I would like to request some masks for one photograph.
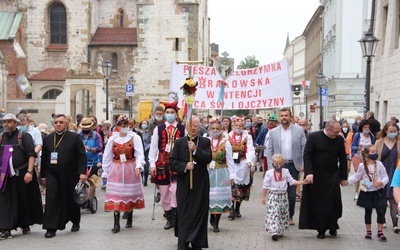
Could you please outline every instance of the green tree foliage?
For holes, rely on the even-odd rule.
[[[254,54],[253,56],[248,56],[243,60],[240,63],[237,67],[237,69],[245,69],[254,68],[259,66],[259,61],[255,58]]]

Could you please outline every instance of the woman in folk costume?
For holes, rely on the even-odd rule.
[[[119,132],[110,137],[106,146],[103,156],[103,164],[102,162],[103,172],[102,177],[107,179],[107,187],[105,197],[105,211],[114,211],[114,226],[111,232],[118,233],[120,229],[120,212],[128,212],[126,225],[125,228],[132,228],[132,217],[133,209],[141,209],[145,207],[141,175],[140,173],[143,171],[144,159],[143,145],[141,139],[136,133],[129,131],[128,122],[128,117],[122,114],[117,121]]]
[[[208,169],[210,180],[210,222],[213,227],[214,232],[219,232],[219,222],[222,213],[227,213],[232,211],[231,207],[232,205],[230,175],[231,170],[229,170],[226,161],[226,153],[227,135],[222,132],[222,123],[216,119],[212,121],[209,130],[212,154],[212,162],[209,164]]]
[[[232,188],[232,211],[227,218],[233,219],[236,217],[241,217],[240,208],[242,201],[249,201],[251,184],[250,179],[251,171],[255,170],[253,162],[255,162],[255,151],[251,135],[244,129],[244,121],[242,117],[237,117],[234,123],[233,131],[230,132],[228,138],[228,142],[226,146],[226,159],[228,167],[233,170],[230,173],[230,177]]]

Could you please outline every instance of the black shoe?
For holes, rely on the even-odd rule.
[[[73,224],[71,228],[71,232],[76,232],[80,230],[80,227],[79,223],[73,223]]]
[[[173,210],[172,209],[168,211],[165,211],[166,216],[167,220],[167,222],[164,227],[165,231],[166,230],[173,228],[175,223],[174,222],[175,219],[173,214]]]
[[[132,219],[133,211],[129,211],[131,212],[128,212],[127,216],[127,220],[126,223],[125,228],[132,228]]]
[[[240,212],[235,212],[235,217],[236,217],[240,218],[241,216]]]
[[[120,212],[114,212],[114,225],[111,231],[113,232],[111,233],[118,233],[120,230]]]
[[[325,239],[325,233],[323,233],[319,232],[317,236],[318,239]]]
[[[56,236],[56,230],[47,230],[45,234],[45,238],[51,238]]]
[[[3,240],[12,238],[12,235],[10,230],[3,230],[2,232],[1,230],[0,236],[0,240]]]
[[[148,186],[147,182],[144,182],[144,186]]]
[[[25,234],[29,234],[31,232],[29,227],[25,227],[23,228],[22,229],[22,233]]]
[[[192,244],[192,248],[191,249],[193,249],[193,250],[201,250],[202,248],[196,246],[193,246],[193,244]],[[190,249],[190,248],[189,248]]]
[[[277,241],[279,236],[277,235],[279,234],[273,234],[272,236],[272,240],[275,241]]]
[[[329,230],[329,234],[332,236],[337,236],[337,230]]]
[[[234,220],[235,218],[235,212],[231,211],[228,216],[229,219]]]
[[[127,219],[128,212],[124,212],[122,218],[123,219]]]

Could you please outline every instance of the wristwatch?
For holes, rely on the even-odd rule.
[[[33,173],[33,170],[29,171],[28,169],[27,172],[28,174],[29,172],[32,176]]]

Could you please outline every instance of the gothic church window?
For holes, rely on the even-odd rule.
[[[59,95],[63,92],[61,90],[55,89],[51,89],[47,91],[43,94],[42,99],[56,99],[58,95]]]
[[[118,69],[118,57],[117,53],[113,52],[111,55],[111,59],[112,69],[113,71],[117,71]]]
[[[66,36],[66,11],[64,6],[60,4],[52,4],[50,8],[50,43],[53,44],[65,44],[67,43]]]
[[[119,13],[119,26],[122,27],[124,26],[123,22],[124,16],[124,12],[121,10]]]

